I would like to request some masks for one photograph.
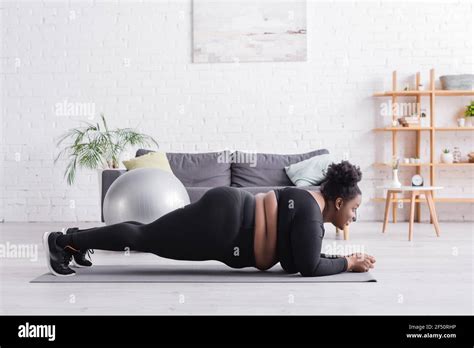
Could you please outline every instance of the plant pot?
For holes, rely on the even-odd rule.
[[[392,182],[391,182],[390,186],[394,188],[400,188],[402,185],[398,178],[398,170],[396,169],[394,169],[393,172]]]
[[[441,162],[444,163],[453,163],[453,154],[451,153],[442,153],[441,156]]]
[[[465,120],[466,120],[465,122],[465,126],[467,127],[471,127],[473,126],[472,121],[473,117],[466,117]]]

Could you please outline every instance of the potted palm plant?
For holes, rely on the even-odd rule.
[[[80,167],[91,169],[99,169],[99,182],[100,182],[102,169],[118,169],[120,156],[128,146],[148,146],[152,143],[158,147],[158,143],[152,137],[138,132],[131,128],[126,128],[110,130],[103,114],[101,114],[102,126],[98,123],[94,124],[86,122],[86,126],[70,129],[63,135],[59,139],[57,146],[59,146],[68,139],[71,143],[63,148],[55,158],[54,163],[64,154],[69,158],[69,162],[66,168],[64,175],[67,179],[67,184],[72,185],[75,179],[77,168]]]

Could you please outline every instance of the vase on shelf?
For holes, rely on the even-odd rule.
[[[390,185],[391,187],[396,188],[400,188],[402,185],[398,178],[398,169],[393,169],[392,181]]]

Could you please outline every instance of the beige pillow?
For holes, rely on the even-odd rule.
[[[165,152],[150,152],[150,153],[128,160],[122,161],[127,170],[131,170],[139,168],[157,168],[173,173],[168,160]]]

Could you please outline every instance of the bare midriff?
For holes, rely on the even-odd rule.
[[[259,193],[255,195],[256,202],[255,213],[254,246],[254,251],[256,264],[256,268],[262,270],[266,270],[270,268],[278,262],[277,255],[277,200],[274,191],[271,191],[267,193]]]
[[[256,264],[256,268],[262,270],[266,270],[272,267],[279,262],[277,254],[277,226],[278,204],[275,193],[273,190],[266,193],[259,193],[255,195],[256,202],[255,213],[254,244],[254,252]],[[320,207],[324,208],[324,200],[311,191],[307,191],[312,194]]]

